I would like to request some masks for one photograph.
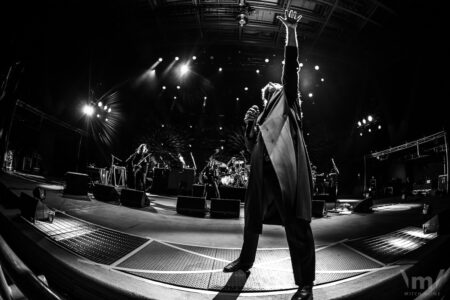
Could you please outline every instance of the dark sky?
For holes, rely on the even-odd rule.
[[[214,47],[201,41],[174,49],[165,45],[159,36],[144,38],[126,1],[35,1],[23,2],[13,1],[1,9],[2,38],[1,75],[5,74],[10,63],[19,60],[23,62],[25,70],[22,86],[22,100],[78,127],[86,126],[80,108],[87,101],[89,86],[97,99],[112,88],[118,91],[114,100],[122,118],[117,125],[118,137],[138,132],[135,128],[146,126],[144,120],[151,119],[155,122],[171,122],[188,125],[200,115],[204,95],[208,97],[207,113],[211,119],[211,127],[218,119],[226,126],[238,123],[249,106],[259,101],[259,89],[269,80],[277,81],[281,73],[282,50],[278,49],[263,51],[257,47]],[[374,30],[369,25],[347,44],[317,50],[320,54],[310,53],[304,60],[302,91],[304,98],[305,125],[311,149],[319,157],[352,155],[356,156],[436,132],[448,126],[448,112],[443,108],[447,97],[444,92],[448,79],[448,33],[444,31],[443,8],[441,2],[397,1],[385,1],[397,14],[387,18],[383,28]],[[177,91],[175,87],[180,81],[172,74],[163,75],[163,71],[176,54],[182,57],[198,56],[197,61],[192,63],[193,72],[183,82],[183,90]],[[368,114],[375,114],[384,128],[376,134],[360,136],[355,123]],[[152,65],[159,56],[165,58],[155,73],[158,79],[152,84],[137,78]],[[253,56],[258,59],[269,57],[270,63],[261,67],[260,76],[255,73],[256,67],[245,64]],[[314,64],[320,64],[320,72],[313,71]],[[178,102],[172,107],[173,96],[178,96]],[[222,65],[225,71],[219,74],[216,69]],[[305,96],[310,92],[314,93],[313,100]],[[167,85],[167,90],[162,94],[161,85]],[[244,86],[248,86],[250,91],[244,92]],[[170,35],[170,39],[182,38]]]

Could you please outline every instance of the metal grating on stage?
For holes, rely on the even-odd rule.
[[[225,265],[239,256],[240,249],[232,249],[210,248],[195,246],[189,246],[152,241],[151,243],[116,266],[118,270],[141,277],[177,286],[226,292],[246,292],[287,290],[296,288],[294,281],[289,253],[288,249],[262,249],[258,250],[254,266],[248,278],[241,272],[231,273],[223,273],[222,270]],[[381,268],[382,265],[342,245],[338,244],[317,251],[317,272],[315,284],[323,284],[348,278]]]
[[[357,250],[362,252],[377,260],[386,264],[392,263],[409,253],[418,249],[437,237],[437,233],[424,234],[422,229],[418,227],[407,227],[397,231],[383,235],[374,237],[356,240],[348,242],[346,244]]]
[[[140,246],[145,243],[149,239],[142,238],[103,228],[71,217],[57,211],[53,223],[44,222],[40,221],[36,221],[35,227],[42,231],[52,239],[59,245],[69,250],[94,262],[104,264],[111,264]]]
[[[180,287],[226,292],[265,292],[295,289],[289,250],[284,248],[272,249],[259,249],[249,278],[243,272],[223,273],[222,270],[225,265],[239,256],[240,249],[216,248],[178,244],[146,239],[107,229],[77,219],[57,211],[54,223],[36,221],[35,227],[47,235],[59,245],[94,262],[107,265],[116,270],[144,278]],[[424,245],[435,238],[437,234],[423,234],[420,228],[409,227],[384,235],[335,244],[316,250],[316,276],[315,285],[329,283],[380,270],[387,263],[395,261],[404,255]]]

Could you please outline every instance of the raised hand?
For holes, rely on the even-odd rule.
[[[258,117],[260,113],[259,109],[257,105],[254,105],[250,108],[249,108],[245,115],[244,120],[244,122],[248,124],[250,122],[255,121]]]
[[[287,29],[290,28],[291,28],[295,29],[300,21],[302,17],[301,15],[297,15],[297,12],[290,10],[289,9],[289,13],[286,9],[285,12],[284,17],[280,16],[277,16],[277,20],[278,19],[284,24]]]

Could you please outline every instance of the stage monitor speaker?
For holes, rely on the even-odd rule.
[[[20,207],[21,215],[26,219],[34,223],[36,220],[53,222],[54,216],[55,215],[54,211],[47,207],[43,202],[36,198],[26,194],[22,192],[20,196]]]
[[[148,205],[147,201],[146,200],[146,196],[144,192],[140,190],[128,189],[124,189],[121,191],[120,200],[121,204],[125,206],[132,207],[137,207],[141,208]]]
[[[221,199],[213,198],[212,200],[211,198],[210,216],[213,218],[239,218],[240,214],[240,205],[241,201],[238,199]]]
[[[177,213],[181,214],[197,216],[204,216],[206,212],[206,202],[204,197],[178,196],[177,200],[176,209]]]
[[[96,200],[107,202],[116,201],[120,200],[119,199],[119,195],[117,191],[114,186],[110,185],[99,184],[95,184],[93,188],[93,194]]]
[[[205,185],[203,184],[193,184],[192,189],[193,187],[192,195],[195,197],[202,197],[205,195],[203,195],[205,191]]]
[[[354,208],[353,207],[353,212],[358,213],[371,213],[372,211],[373,202],[372,198],[367,198],[356,204]]]
[[[312,216],[317,218],[321,218],[327,215],[326,202],[325,200],[312,200]]]
[[[65,176],[66,186],[63,194],[67,194],[81,196],[87,196],[89,185],[90,179],[88,175],[87,174],[72,172],[66,172]]]

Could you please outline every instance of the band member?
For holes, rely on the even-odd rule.
[[[180,154],[182,153],[178,153],[178,160],[181,162],[182,166],[183,169],[187,167],[186,163],[182,155]]]
[[[132,178],[131,182],[131,187],[135,189],[145,191],[146,184],[146,180],[151,153],[150,155],[147,145],[143,143],[136,150],[129,158],[131,165],[131,172]]]
[[[244,240],[239,258],[229,264],[224,268],[224,272],[234,272],[240,270],[248,271],[254,263],[259,236],[261,234],[263,221],[270,216],[272,223],[276,218],[285,228],[286,234],[289,247],[295,282],[300,287],[291,299],[312,299],[312,287],[315,276],[315,251],[314,242],[310,225],[312,200],[312,181],[309,160],[301,128],[301,114],[298,87],[298,67],[297,54],[298,50],[296,28],[301,18],[292,10],[285,13],[284,17],[278,17],[286,29],[285,63],[283,68],[282,85],[270,83],[262,90],[263,99],[266,104],[262,113],[258,117],[259,111],[258,107],[253,107],[247,112],[244,120],[247,125],[246,136],[246,143],[251,153],[251,169],[246,196]]]

